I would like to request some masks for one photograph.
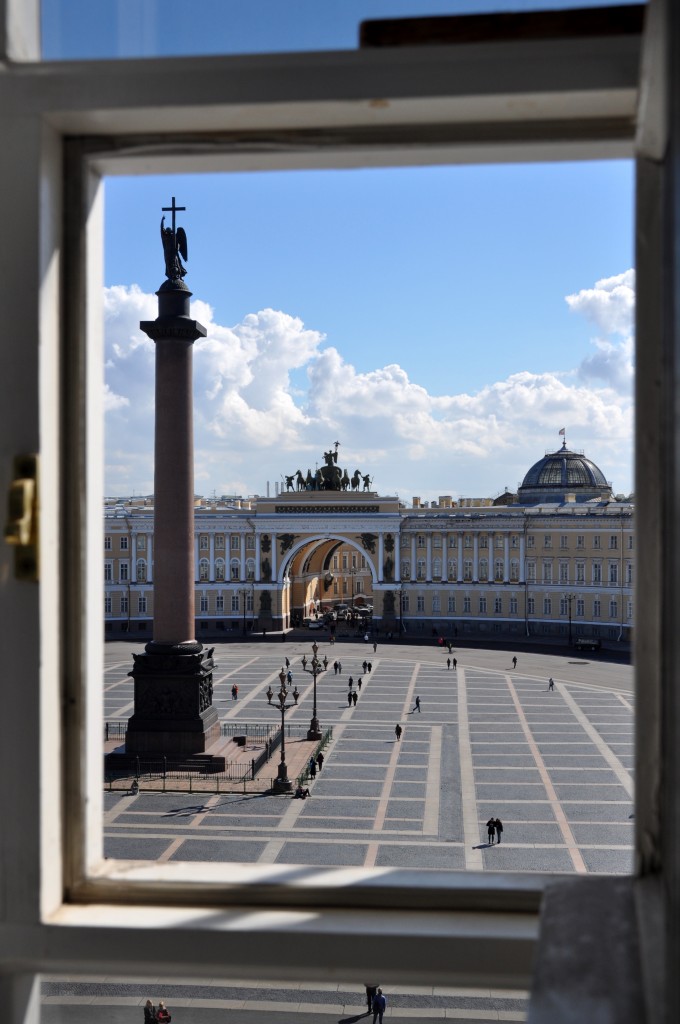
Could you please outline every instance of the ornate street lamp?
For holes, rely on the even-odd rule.
[[[313,675],[313,713],[309,729],[307,735],[307,739],[317,741],[322,738],[322,733],[319,721],[317,715],[317,677],[323,669],[325,672],[328,662],[325,658],[323,664],[317,657],[318,649],[318,645],[314,642],[312,646],[313,657],[309,663],[310,667],[308,669],[306,659],[303,659],[303,670]]]
[[[273,786],[274,791],[278,793],[290,792],[293,785],[289,778],[285,758],[285,713],[298,704],[299,693],[296,688],[293,693],[294,704],[285,704],[288,693],[285,687],[286,675],[285,671],[282,667],[279,677],[281,688],[278,694],[278,708],[281,714],[281,747],[280,762],[277,777],[274,781]],[[268,689],[267,694],[270,705],[273,701]]]

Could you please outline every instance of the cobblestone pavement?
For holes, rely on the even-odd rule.
[[[318,680],[318,713],[323,728],[333,725],[333,740],[307,802],[260,793],[202,795],[186,793],[105,794],[105,853],[111,857],[181,861],[238,861],[319,866],[389,866],[446,869],[628,873],[633,867],[633,704],[631,667],[592,659],[522,652],[516,669],[512,669],[512,652],[454,649],[458,669],[447,668],[447,652],[434,646],[406,647],[352,643],[319,646],[331,663]],[[276,686],[283,659],[288,657],[301,700],[286,721],[307,728],[312,712],[312,677],[301,669],[301,655],[311,656],[313,637],[307,642],[217,646],[214,701],[222,721],[276,725],[278,718],[264,696],[270,683]],[[131,644],[115,643],[106,645],[105,714],[108,721],[124,720],[132,713]],[[487,846],[485,822],[493,815],[505,824],[501,844]],[[347,704],[348,677],[363,681],[356,707]],[[240,698],[233,702],[230,691],[236,680]],[[404,728],[400,742],[394,735],[397,722]],[[550,675],[555,679],[555,691],[546,689]],[[372,672],[362,670],[364,660],[372,662]]]
[[[45,1024],[91,1024],[93,1016],[104,1016],[109,1024],[141,1024],[145,999],[163,999],[171,1011],[174,1024],[223,1024],[226,1019],[232,1024],[287,1024],[301,1016],[322,1015],[341,1024],[372,1023],[372,1015],[366,1015],[364,994],[359,988],[335,983],[313,985],[216,979],[197,983],[176,979],[168,983],[156,978],[147,982],[116,979],[71,978],[67,981],[49,977],[42,984],[42,1019]],[[385,1020],[393,1018],[404,1024],[430,1018],[455,1020],[458,1024],[526,1020],[526,994],[522,992],[438,987],[397,987],[385,987],[388,1004]]]

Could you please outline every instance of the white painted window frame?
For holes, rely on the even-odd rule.
[[[385,981],[511,985],[527,983],[537,936],[537,911],[545,879],[539,876],[441,875],[387,871],[292,872],[284,866],[206,867],[199,882],[192,865],[135,865],[101,859],[101,695],[84,681],[103,678],[99,616],[85,613],[101,601],[101,272],[104,174],[164,171],[288,169],[630,156],[637,152],[639,231],[637,332],[646,342],[637,377],[637,516],[640,540],[638,659],[645,664],[645,700],[638,712],[638,869],[640,880],[669,894],[667,913],[658,910],[669,963],[678,963],[677,862],[677,745],[664,742],[680,730],[674,682],[680,660],[674,596],[680,533],[676,488],[680,413],[676,376],[678,325],[678,67],[678,23],[678,7],[656,0],[640,93],[635,39],[528,41],[340,53],[39,65],[37,0],[0,0],[0,123],[6,157],[0,166],[3,230],[13,249],[0,282],[5,320],[6,377],[13,386],[0,410],[5,494],[12,455],[31,450],[41,454],[40,584],[36,587],[4,573],[1,592],[4,633],[15,641],[4,653],[6,675],[22,679],[11,713],[0,722],[0,754],[5,772],[27,750],[21,784],[0,789],[2,820],[13,824],[0,838],[0,999],[6,1024],[38,1020],[37,972],[200,974],[326,979],[330,964],[335,976],[362,981],[369,967]],[[9,568],[11,554],[3,547],[1,568]]]

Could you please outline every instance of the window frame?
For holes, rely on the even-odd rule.
[[[39,229],[21,236],[4,285],[10,314],[21,310],[31,359],[42,358],[40,389],[29,372],[16,393],[40,431],[9,423],[5,446],[33,445],[42,455],[41,582],[29,615],[20,601],[8,601],[10,623],[30,649],[17,720],[39,705],[39,765],[26,775],[21,793],[1,796],[19,837],[2,849],[5,939],[24,973],[55,962],[46,949],[61,930],[60,964],[91,970],[100,964],[133,974],[157,964],[219,973],[226,960],[233,967],[286,975],[299,961],[303,940],[317,943],[304,971],[307,978],[321,976],[331,962],[337,975],[360,977],[363,964],[384,965],[384,978],[423,977],[501,984],[528,978],[537,934],[536,914],[545,880],[540,876],[428,878],[396,872],[383,882],[377,871],[354,894],[358,905],[348,907],[348,886],[295,884],[283,870],[265,883],[258,871],[209,872],[198,885],[181,865],[148,868],[92,860],[98,840],[82,811],[101,762],[101,746],[91,738],[101,725],[101,702],[86,691],[85,680],[102,677],[98,627],[62,609],[98,607],[101,591],[100,480],[89,456],[101,437],[96,386],[101,350],[97,288],[101,280],[102,197],[99,176],[114,166],[122,174],[143,157],[148,168],[215,166],[351,166],[383,161],[450,162],[632,153],[635,124],[625,96],[637,87],[637,50],[628,39],[562,40],[539,48],[527,41],[332,55],[314,54],[29,66],[37,58],[37,4],[5,0],[1,6],[6,81],[15,102],[4,140],[16,163],[1,172],[17,223],[36,225],[36,197],[40,193]],[[671,583],[656,550],[660,533],[644,495],[637,518],[650,527],[651,540],[641,540],[641,564],[659,567],[658,585],[646,580],[642,649],[652,698],[642,720],[649,743],[638,784],[645,796],[661,767],[659,722],[661,663],[677,645],[670,612],[661,615],[661,594]],[[670,451],[661,460],[638,458],[644,484],[667,511],[662,521],[675,524]],[[659,145],[650,132],[637,140],[641,156],[639,207],[659,200]],[[400,920],[366,958],[366,943],[345,941],[381,909],[392,910],[399,878]],[[647,845],[639,849],[641,865],[654,867],[662,850],[656,802],[651,799],[637,826]],[[647,433],[638,433],[639,454],[661,449],[659,425],[647,393],[654,373],[645,369],[636,387],[647,418]],[[656,297],[665,226],[656,228],[656,270],[644,268],[642,294]],[[676,316],[668,290],[655,315],[641,302],[643,323]],[[538,90],[543,119],[532,118],[525,90],[545,81],[553,88]],[[662,332],[655,330],[650,361],[658,379]],[[389,120],[381,124],[372,97],[388,96]],[[251,133],[228,135],[237,111]],[[243,902],[269,908],[267,915],[234,910]],[[672,394],[656,404],[678,421]],[[315,133],[300,150],[298,133],[311,124]],[[16,749],[7,723],[0,748]],[[422,955],[414,969],[410,952],[417,936]],[[186,134],[200,128],[203,136],[194,149]],[[286,930],[298,940],[287,952],[282,937]],[[216,142],[205,158],[205,135]],[[677,715],[668,715],[665,728],[674,729]],[[53,686],[55,663],[62,688]],[[402,911],[419,909],[418,921]],[[256,134],[264,129],[270,150]],[[23,594],[14,583],[5,592]],[[381,931],[391,918],[381,914]]]

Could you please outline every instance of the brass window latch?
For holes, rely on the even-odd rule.
[[[14,457],[14,476],[9,490],[7,520],[4,533],[6,542],[15,547],[15,578],[19,580],[38,581],[38,524],[39,510],[38,469],[39,457],[33,454]]]

